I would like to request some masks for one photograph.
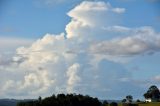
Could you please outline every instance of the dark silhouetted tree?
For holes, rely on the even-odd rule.
[[[124,103],[128,100],[124,99],[123,98],[122,103]]]
[[[150,87],[147,92],[143,95],[146,99],[150,99],[149,98],[153,100],[151,101],[159,101],[160,97],[160,92],[157,86],[153,85],[151,86]]]
[[[136,101],[137,102],[141,102],[138,98]]]
[[[102,106],[108,106],[109,104],[107,100],[104,100],[102,104]]]
[[[111,105],[109,106],[117,106],[119,105],[115,102],[113,102],[109,104]]]
[[[126,100],[130,103],[133,101],[133,97],[131,95],[127,95],[129,96],[126,96]]]
[[[42,100],[40,96],[38,100],[36,100],[25,102],[21,102],[16,105],[18,106],[100,106],[102,105],[100,101],[96,98],[93,98],[87,95],[85,96],[78,94],[80,95],[72,94],[66,94],[68,95],[62,94],[58,94],[57,96],[53,95],[51,97],[47,97],[43,99]]]

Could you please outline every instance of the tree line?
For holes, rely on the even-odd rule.
[[[143,94],[145,95],[143,95],[146,100],[149,99],[152,101],[150,102],[160,102],[160,92],[157,86],[153,85],[151,86],[150,86],[148,90],[146,90],[148,91]],[[131,95],[127,95],[129,96],[126,96],[126,98],[122,100],[122,103],[129,102],[127,103],[131,103],[133,101],[133,97]],[[141,102],[139,99],[135,102]]]
[[[85,95],[77,94],[79,95],[75,94],[59,94],[57,95],[53,95],[49,97],[47,97],[43,99],[40,97],[36,100],[21,102],[17,103],[17,106],[117,106],[119,105],[115,102],[108,103],[108,101],[104,100],[102,103],[99,99],[98,101],[98,98],[94,98],[87,95],[83,96]]]
[[[19,106],[117,106],[119,105],[115,102],[113,102],[109,104],[106,100],[102,102],[96,98],[91,97],[87,95],[83,96],[85,95],[77,94],[79,95],[75,94],[59,94],[57,95],[53,95],[49,97],[47,97],[43,99],[40,97],[36,100],[27,101],[23,102],[20,102],[16,105]],[[155,102],[159,102],[160,100],[160,92],[157,86],[153,85],[151,86],[150,86],[146,93],[143,94],[145,95],[142,95],[146,98],[144,99],[150,99]],[[131,95],[127,95],[129,96],[126,96],[126,98],[122,100],[123,106],[138,106],[137,102],[138,103],[141,102],[139,99],[135,102],[133,104],[133,97]]]
[[[85,96],[84,96],[80,94],[79,95],[73,94],[58,94],[57,96],[53,95],[49,97],[47,97],[43,99],[40,97],[39,96],[38,100],[29,101],[25,102],[21,102],[16,105],[18,106],[101,106],[101,102],[96,98],[91,97],[87,95]]]
[[[150,86],[148,90],[147,89],[147,93],[146,91],[143,95],[145,99],[146,99],[146,101],[142,101],[141,102],[138,98],[137,100],[133,102],[133,98],[132,95],[130,95],[126,96],[126,98],[122,100],[122,102],[123,106],[138,106],[138,103],[145,103],[150,102],[148,101],[147,100],[150,100],[151,103],[152,102],[160,102],[160,92],[157,86],[153,85],[151,86]]]

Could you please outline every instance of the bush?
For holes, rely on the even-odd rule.
[[[115,102],[113,102],[109,104],[111,105],[109,106],[117,106],[119,105]]]

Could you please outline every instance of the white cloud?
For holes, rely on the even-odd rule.
[[[67,74],[68,79],[69,78],[67,82],[68,86],[67,91],[72,93],[74,91],[73,88],[81,79],[80,78],[77,74],[78,74],[78,71],[80,71],[80,65],[77,63],[76,63],[71,66],[69,68],[66,74]]]
[[[88,32],[86,31],[90,32],[88,34],[90,35],[94,33],[92,32],[100,32],[102,27],[111,26],[115,24],[116,23],[117,25],[119,20],[118,17],[120,16],[118,16],[121,11],[122,14],[122,10],[124,13],[125,9],[123,8],[113,8],[109,3],[101,2],[102,1],[95,2],[85,1],[83,2],[74,8],[69,12],[68,13],[68,17],[69,15],[72,19],[70,23],[66,26],[67,38],[72,38],[76,36],[80,37],[81,39],[83,36],[87,36],[82,32]],[[118,18],[113,18],[116,17]]]
[[[32,41],[33,43],[34,41],[33,39],[17,38],[4,37],[0,37],[0,67],[7,67],[7,66],[12,64],[13,63],[12,58],[15,54],[15,49],[16,49],[21,46],[22,46],[26,47],[31,45]]]
[[[18,94],[20,96],[24,95],[23,96],[27,95],[25,96],[32,95],[43,94],[43,92],[47,92],[47,91],[54,82],[54,81],[49,79],[48,72],[46,71],[40,71],[36,73],[30,73],[27,75],[25,75],[23,80],[21,81],[10,80],[6,81],[5,85],[2,87],[2,91],[6,93],[7,94],[11,92],[12,93],[16,95]],[[14,90],[16,89],[17,91]],[[27,93],[24,93],[25,92]]]
[[[160,41],[160,34],[153,31],[153,29],[148,27],[142,27],[144,28],[134,29],[128,30],[123,28],[119,28],[118,31],[122,32],[123,34],[127,36],[128,37],[119,37],[109,40],[105,40],[98,43],[94,44],[91,45],[90,50],[92,53],[101,54],[116,56],[129,56],[145,54],[146,53],[151,54],[155,52],[159,52],[160,48],[160,46],[158,42]],[[121,30],[123,31],[120,31]]]
[[[86,94],[90,94],[92,96],[97,96],[102,98],[107,97],[120,98],[129,94],[134,94],[138,90],[142,91],[138,84],[132,83],[132,77],[131,73],[127,71],[123,65],[116,60],[124,61],[125,57],[119,58],[119,55],[129,55],[131,59],[135,55],[139,55],[152,52],[159,52],[160,48],[159,38],[160,34],[156,32],[150,27],[131,28],[120,26],[117,22],[117,17],[119,21],[119,13],[122,13],[126,10],[122,8],[113,8],[109,3],[101,2],[90,1],[85,1],[80,4],[67,13],[71,17],[71,21],[66,25],[66,36],[64,33],[57,35],[51,34],[47,34],[42,38],[37,40],[27,47],[20,47],[16,49],[15,55],[9,57],[8,61],[0,61],[1,65],[0,66],[1,75],[0,76],[2,79],[0,82],[0,94],[6,97],[36,97],[40,95],[44,96],[52,94],[50,93],[73,92]],[[5,56],[2,55],[0,58],[3,60]],[[7,74],[8,78],[5,77]]]
[[[153,81],[154,83],[158,83],[156,84],[160,86],[159,84],[160,80],[160,75],[157,75],[153,77],[152,76],[151,81]]]
[[[119,13],[124,13],[125,12],[125,8],[114,8],[113,11]]]
[[[14,50],[20,46],[28,46],[35,40],[32,39],[18,38],[3,37],[0,38],[0,46],[1,44],[0,49],[1,53],[2,51],[6,51],[10,52]]]
[[[18,48],[17,51],[16,60],[21,59],[24,61],[18,62],[13,62],[9,69],[6,67],[1,68],[9,73],[10,78],[4,80],[1,89],[1,93],[6,97],[10,96],[18,98],[22,97],[24,98],[31,97],[35,97],[41,95],[43,96],[50,95],[50,93],[69,92],[77,92],[85,94],[89,94],[94,96],[98,96],[94,93],[98,92],[100,97],[105,97],[104,92],[108,92],[109,93],[113,86],[108,87],[110,81],[118,81],[114,83],[118,86],[120,82],[118,80],[124,77],[126,78],[128,74],[124,75],[119,73],[127,73],[121,66],[116,69],[116,68],[111,70],[110,66],[117,67],[117,63],[107,61],[103,63],[102,61],[98,62],[98,66],[97,68],[93,65],[89,64],[93,57],[88,56],[90,55],[84,53],[72,54],[65,52],[72,46],[76,46],[80,44],[73,40],[68,39],[64,39],[64,34],[56,35],[46,34],[43,38],[36,41],[29,47]],[[107,76],[107,82],[106,80],[104,86],[103,81]],[[5,75],[5,72],[1,72],[2,76]],[[16,73],[16,78],[11,74]],[[123,69],[119,72],[120,67]],[[73,41],[76,45],[72,45]],[[109,76],[114,75],[114,78]],[[103,70],[100,73],[99,70]],[[107,67],[104,66],[107,65]]]
[[[44,6],[51,7],[55,6],[59,4],[61,4],[67,1],[68,0],[34,0],[34,4],[39,7],[39,6],[43,6],[44,8]]]
[[[104,11],[109,9],[107,8],[111,6],[110,5],[109,3],[107,4],[104,2],[95,2],[85,1],[83,2],[78,6],[75,7],[72,11],[72,12],[75,11],[103,11],[104,9]]]

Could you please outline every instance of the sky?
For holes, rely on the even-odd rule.
[[[159,0],[22,0],[1,0],[0,3],[0,78],[0,98],[15,98],[19,99],[43,97],[61,93],[79,93],[103,99],[117,99],[122,100],[127,95],[132,95],[134,99],[143,99],[143,95],[151,85],[155,85],[160,88],[160,25]]]

